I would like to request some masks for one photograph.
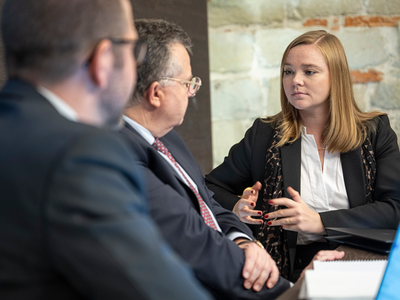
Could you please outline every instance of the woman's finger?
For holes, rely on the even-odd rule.
[[[242,212],[250,216],[260,216],[261,218],[262,214],[262,211],[250,209],[246,207],[242,209]]]
[[[264,221],[260,219],[256,219],[252,218],[249,216],[246,217],[241,219],[242,222],[244,223],[256,225],[261,225],[265,222]]]
[[[246,199],[244,199],[243,198],[239,200],[239,205],[238,203],[239,207],[237,208],[241,209],[245,209],[243,208],[248,207],[250,209],[254,209],[255,205],[256,205],[255,201]]]
[[[294,201],[299,203],[303,202],[299,193],[291,187],[289,186],[287,189],[287,190],[289,194],[292,198]]]

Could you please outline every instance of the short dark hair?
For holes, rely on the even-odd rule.
[[[124,34],[126,30],[126,24],[121,0],[70,0],[66,1],[58,0],[5,0],[2,12],[1,28],[4,45],[6,64],[9,77],[20,77],[26,72],[30,72],[42,80],[56,82],[67,78],[76,72],[83,62],[84,56],[89,55],[99,40],[106,37]]]
[[[181,27],[176,24],[159,19],[140,19],[135,21],[135,25],[140,39],[146,42],[148,46],[148,49],[146,61],[137,69],[138,77],[135,91],[129,105],[132,106],[138,104],[142,99],[147,88],[154,82],[160,80],[161,77],[173,77],[178,70],[174,69],[170,64],[171,57],[170,52],[170,45],[176,43],[182,44],[191,55],[192,42],[189,36]]]

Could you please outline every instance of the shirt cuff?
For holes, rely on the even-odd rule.
[[[254,240],[251,237],[242,232],[238,231],[233,231],[231,232],[226,235],[228,239],[230,239],[232,241],[238,238],[244,238],[250,240]]]

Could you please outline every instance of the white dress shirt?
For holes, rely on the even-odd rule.
[[[324,161],[324,165],[322,170],[318,152],[318,148],[313,135],[307,133],[304,126],[301,133],[301,183],[300,192],[302,200],[314,211],[319,213],[321,212],[349,208],[349,204],[345,186],[342,167],[339,152],[329,153],[325,148]],[[324,241],[323,235],[307,234],[299,232],[297,242],[297,244],[308,244],[315,241]]]
[[[36,87],[37,92],[42,95],[45,99],[49,101],[52,106],[58,111],[60,115],[71,121],[78,122],[78,118],[77,113],[73,110],[71,106],[64,101],[59,97],[49,90],[41,86],[37,86],[39,87]]]
[[[123,119],[131,126],[151,145],[154,143],[155,139],[151,132],[142,126],[138,123],[126,116],[123,116]],[[188,185],[186,180],[176,167],[167,156],[162,153],[158,150],[158,154],[173,168],[176,173],[186,185]],[[241,232],[235,232],[228,233],[227,237],[231,240],[241,237],[251,240],[249,236]],[[176,162],[183,173],[197,191],[198,191],[197,186],[191,178],[181,166]],[[215,217],[209,207],[204,203],[209,213],[217,227],[218,231],[221,232],[221,229]]]

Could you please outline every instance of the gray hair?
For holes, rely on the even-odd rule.
[[[82,59],[86,55],[90,56],[97,42],[102,39],[111,36],[120,36],[126,32],[126,24],[121,0],[70,0],[66,1],[54,0],[6,0],[3,7],[1,24],[7,69],[9,77],[24,77],[24,74],[32,74],[38,78],[50,82],[56,82],[69,77],[81,67],[83,63]]]
[[[189,36],[181,27],[176,24],[159,19],[141,19],[134,22],[140,39],[147,43],[148,49],[146,61],[137,69],[138,75],[136,89],[129,103],[129,106],[137,105],[143,98],[144,94],[147,89],[153,82],[158,81],[163,77],[172,77],[181,72],[182,67],[178,61],[172,59],[170,51],[171,44],[179,43],[183,45],[187,51],[191,54],[192,42]]]

